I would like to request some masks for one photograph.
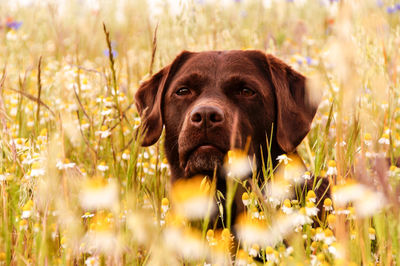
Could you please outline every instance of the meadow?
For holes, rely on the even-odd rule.
[[[0,1],[0,265],[352,265],[395,265],[400,263],[400,170],[396,165],[400,152],[400,3],[393,0],[237,0],[211,1],[207,0],[179,1],[28,1]],[[280,157],[279,170],[273,169],[270,159],[265,159],[265,188],[254,187],[241,195],[247,211],[235,225],[224,219],[225,229],[210,229],[209,212],[212,201],[217,203],[216,211],[223,211],[223,196],[216,191],[212,177],[198,177],[188,181],[170,185],[168,163],[164,157],[163,139],[151,147],[140,147],[141,121],[135,106],[134,95],[141,82],[166,65],[183,50],[196,51],[229,49],[258,49],[277,56],[307,77],[310,95],[321,97],[321,102],[310,132],[297,150],[309,171],[298,166],[298,159],[289,155]],[[240,179],[241,168],[248,159],[239,151],[231,151],[225,163],[234,176],[228,181],[227,203],[238,186],[247,182]],[[306,191],[303,182],[318,175],[329,180],[332,197],[324,200],[322,210],[317,210],[314,190]],[[321,184],[314,179],[314,189]],[[288,193],[294,187],[297,195]]]

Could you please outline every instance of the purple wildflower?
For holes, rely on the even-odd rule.
[[[112,48],[112,51],[111,51],[114,58],[116,58],[118,56],[118,52]],[[108,57],[109,55],[109,51],[110,50],[106,49],[104,51],[103,49],[103,54]]]
[[[303,64],[302,60],[300,59],[298,59],[297,62],[300,66]]]
[[[6,27],[9,29],[17,30],[21,27],[22,23],[22,21],[15,21],[11,19],[8,19],[6,23]]]
[[[111,51],[114,58],[116,58],[118,56],[118,52],[115,49],[116,46],[116,42],[115,41],[111,41]],[[105,49],[103,52],[104,55],[108,57],[109,55],[109,49]]]
[[[388,14],[391,14],[395,12],[396,10],[396,8],[392,6],[389,6],[389,8],[388,6],[386,10]]]

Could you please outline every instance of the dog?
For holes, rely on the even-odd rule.
[[[256,50],[232,50],[228,51],[182,52],[168,65],[141,84],[135,95],[137,109],[142,118],[144,133],[142,145],[147,146],[154,144],[160,137],[165,126],[165,134],[164,149],[170,166],[172,182],[182,178],[188,178],[200,174],[212,177],[216,169],[217,181],[217,189],[224,192],[226,174],[223,168],[224,158],[231,148],[244,149],[249,137],[251,141],[248,150],[249,155],[255,158],[258,174],[262,176],[262,158],[266,159],[270,156],[274,164],[278,155],[293,153],[309,131],[318,106],[319,105],[309,100],[306,88],[306,78],[275,56]],[[272,141],[268,150],[267,139]],[[239,211],[244,209],[236,206]],[[239,199],[236,204],[241,204]]]

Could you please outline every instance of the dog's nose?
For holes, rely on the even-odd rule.
[[[194,108],[190,114],[190,122],[193,126],[210,128],[218,125],[224,122],[225,117],[223,111],[219,108],[215,106],[213,106],[202,105]]]

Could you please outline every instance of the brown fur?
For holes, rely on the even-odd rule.
[[[266,139],[273,130],[271,149],[272,162],[280,154],[293,152],[309,131],[317,107],[306,100],[305,77],[274,56],[256,50],[250,51],[233,50],[235,51],[212,51],[195,53],[185,51],[178,55],[172,63],[162,69],[141,85],[136,94],[136,102],[137,108],[143,119],[145,133],[142,145],[147,146],[154,144],[160,137],[164,125],[165,127],[165,152],[171,168],[172,179],[189,178],[197,174],[212,175],[216,166],[218,170],[218,189],[223,190],[224,173],[221,165],[228,150],[234,148],[244,148],[247,137],[251,138],[249,154],[255,156],[259,171],[261,167],[261,151],[264,159],[268,157]],[[184,95],[179,95],[178,90],[183,88]]]

